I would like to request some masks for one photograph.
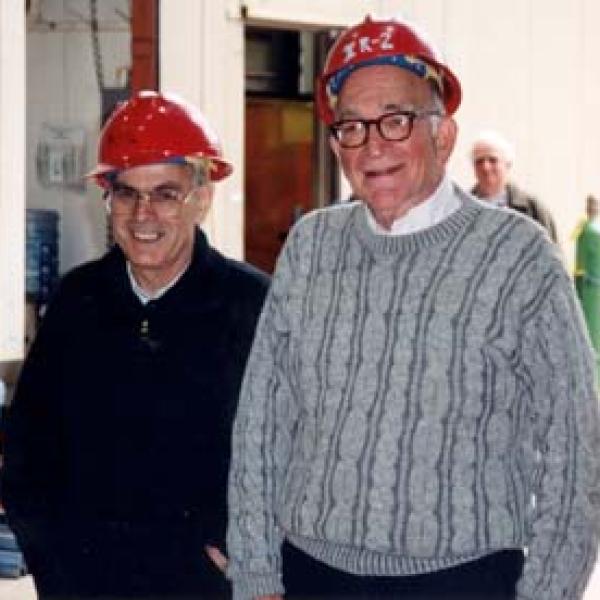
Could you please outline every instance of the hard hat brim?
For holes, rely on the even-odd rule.
[[[152,161],[147,163],[128,166],[120,166],[103,163],[99,163],[96,167],[84,175],[84,179],[93,179],[100,187],[105,188],[109,187],[108,174],[115,173],[134,168],[156,164],[161,164],[169,161]],[[221,158],[197,156],[196,158],[204,158],[209,161],[208,177],[210,181],[219,181],[230,175],[233,171],[233,165],[229,162]]]

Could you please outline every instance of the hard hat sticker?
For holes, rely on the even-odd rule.
[[[359,54],[372,53],[377,49],[386,51],[395,49],[395,47],[392,41],[393,30],[389,28],[380,33],[380,35],[376,37],[361,37],[356,40],[354,40],[343,46],[344,58],[345,63],[349,62]]]

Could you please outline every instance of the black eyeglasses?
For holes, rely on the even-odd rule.
[[[329,126],[330,132],[343,148],[356,148],[362,146],[368,141],[371,125],[375,125],[381,137],[389,141],[402,141],[407,139],[411,136],[415,119],[432,116],[441,116],[440,112],[436,110],[409,111],[405,110],[384,114],[375,119],[346,119],[335,122]]]

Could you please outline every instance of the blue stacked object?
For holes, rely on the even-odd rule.
[[[25,287],[28,300],[32,301],[39,306],[45,305],[57,284],[58,280],[58,212],[54,210],[44,209],[26,209],[26,282]]]
[[[27,568],[25,562],[14,535],[6,523],[4,514],[0,514],[0,578],[8,578],[19,577],[27,573]]]

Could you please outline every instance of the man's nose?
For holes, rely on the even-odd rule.
[[[365,146],[366,150],[371,154],[377,155],[381,153],[382,149],[382,145],[386,143],[387,139],[383,138],[376,124],[374,123],[369,123],[368,126],[366,139]]]
[[[134,207],[134,214],[135,218],[145,217],[149,213],[153,214],[154,212],[153,206],[151,201],[151,197],[149,192],[139,192]]]

